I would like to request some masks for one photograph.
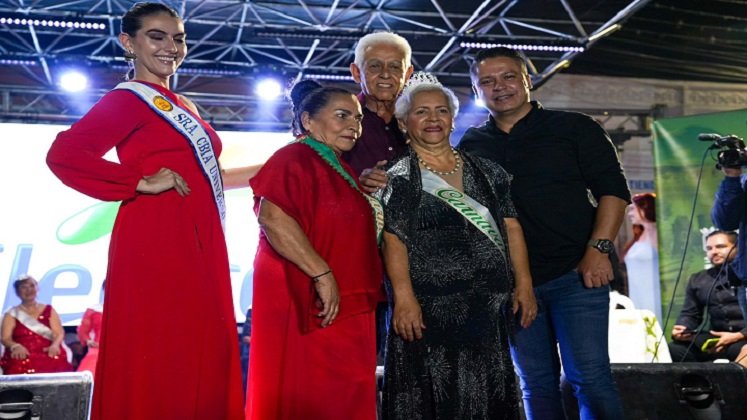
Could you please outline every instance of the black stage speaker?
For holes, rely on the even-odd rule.
[[[65,373],[14,375],[0,376],[0,420],[9,419],[42,420],[85,420],[89,418],[93,381],[92,375],[88,372],[71,372]]]
[[[747,420],[747,370],[737,363],[672,363],[612,364],[612,371],[622,398],[627,418],[633,420]]]

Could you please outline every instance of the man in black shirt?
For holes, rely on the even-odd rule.
[[[551,420],[564,418],[559,390],[560,360],[556,349],[560,349],[564,372],[578,399],[582,418],[623,419],[622,406],[610,371],[608,352],[609,282],[614,277],[609,255],[614,249],[612,242],[620,227],[630,195],[615,149],[603,128],[592,119],[584,114],[546,110],[529,98],[531,83],[523,56],[516,51],[505,48],[495,48],[479,52],[471,69],[473,88],[490,112],[490,118],[483,126],[467,130],[459,146],[464,151],[497,161],[513,176],[512,195],[526,238],[539,312],[533,324],[526,329],[517,325],[511,340],[512,355],[521,381],[526,414],[529,419]]]
[[[673,341],[668,345],[673,362],[711,361],[720,358],[725,358],[732,361],[737,360],[742,349],[747,343],[747,330],[736,295],[736,287],[741,283],[729,266],[736,256],[737,234],[729,231],[714,231],[706,237],[706,254],[713,267],[693,274],[690,278],[687,286],[685,300],[679,317],[672,330]],[[714,338],[719,340],[711,350],[704,352],[700,348],[706,340]],[[710,321],[710,330],[697,331],[707,310]]]

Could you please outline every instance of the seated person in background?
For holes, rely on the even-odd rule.
[[[103,312],[103,304],[98,304],[86,309],[80,325],[77,330],[80,343],[89,349],[78,367],[77,371],[88,371],[95,375],[96,366],[98,358],[99,344],[101,335],[101,331]]]
[[[0,364],[4,374],[23,374],[60,372],[71,371],[72,367],[67,358],[67,354],[62,344],[64,337],[64,332],[59,316],[51,306],[37,302],[38,284],[34,278],[27,275],[23,275],[13,283],[16,295],[22,300],[20,304],[8,310],[3,317],[1,334],[2,338],[2,343],[5,348]]]
[[[683,306],[679,317],[672,330],[672,342],[668,343],[673,362],[685,362],[708,361],[723,358],[733,361],[738,360],[740,351],[747,343],[747,332],[735,292],[739,282],[728,263],[735,258],[737,236],[734,232],[717,230],[706,236],[706,249],[707,257],[714,266],[694,274],[690,277]],[[710,319],[710,331],[696,331],[703,320],[705,307]],[[701,347],[705,341],[712,338],[717,338],[719,342],[707,352],[702,352]]]
[[[244,325],[239,336],[240,354],[240,358],[242,373],[242,383],[244,392],[245,394],[248,373],[249,357],[249,352],[251,340],[251,333],[252,311],[251,306],[247,311]]]
[[[74,371],[78,371],[78,367],[79,367],[82,360],[86,354],[86,347],[81,343],[77,339],[77,333],[72,333],[76,338],[71,341],[65,340],[69,349],[71,353],[70,362]],[[70,338],[69,337],[66,332],[66,337]]]

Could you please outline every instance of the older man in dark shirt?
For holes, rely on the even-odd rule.
[[[735,259],[737,235],[729,231],[714,231],[706,237],[706,254],[713,267],[691,275],[687,288],[685,299],[680,315],[672,330],[673,341],[669,344],[670,353],[674,362],[712,361],[721,357],[733,361],[738,358],[741,350],[747,343],[747,329],[736,296],[736,286],[741,283],[729,265]],[[702,352],[701,347],[706,340],[715,338],[719,341],[708,352]],[[710,331],[698,330],[706,312],[710,320]]]
[[[379,167],[408,150],[405,137],[399,128],[394,113],[394,105],[413,69],[411,62],[411,46],[402,36],[389,32],[376,32],[363,36],[356,46],[354,62],[349,66],[355,82],[360,84],[362,92],[358,96],[363,111],[362,132],[354,148],[342,154],[342,158],[347,161],[358,175],[365,174],[367,178],[363,183],[364,188],[372,193],[386,184],[386,173]],[[386,304],[382,303],[377,310],[377,351],[379,364],[383,363],[383,344],[385,340],[387,324],[386,313]]]
[[[362,92],[358,96],[363,109],[362,134],[351,151],[344,153],[343,157],[359,175],[365,170],[379,166],[404,152],[407,148],[404,136],[400,131],[393,115],[395,102],[413,70],[411,63],[411,48],[404,38],[396,34],[388,32],[375,32],[362,37],[357,44],[354,62],[349,66],[355,82],[360,84]],[[380,180],[385,183],[385,177]]]

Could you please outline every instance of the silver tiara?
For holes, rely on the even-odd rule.
[[[414,72],[406,83],[404,89],[412,89],[417,86],[423,84],[442,86],[442,85],[438,80],[436,76],[430,73],[422,71]]]

